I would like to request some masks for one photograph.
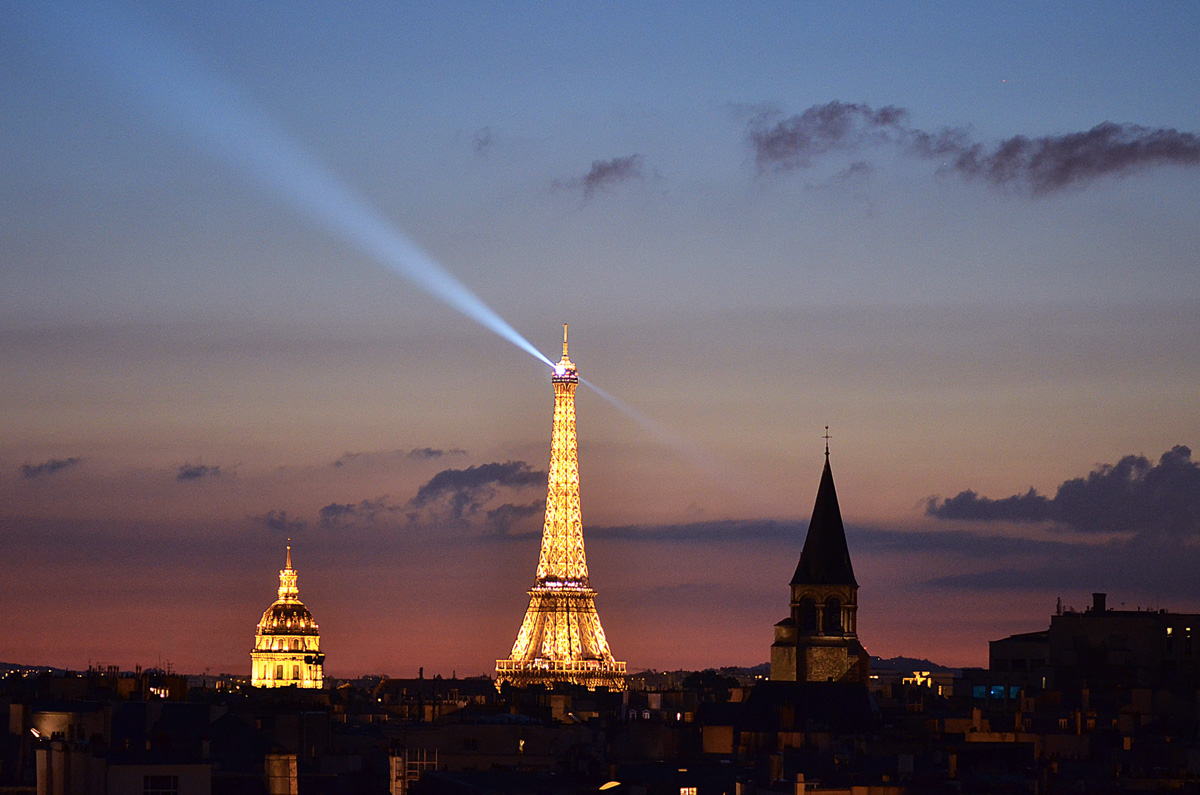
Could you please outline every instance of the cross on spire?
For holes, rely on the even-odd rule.
[[[825,439],[825,453],[827,459],[830,455],[829,444],[829,439],[832,438],[829,432],[829,427],[827,424],[825,427],[825,433],[822,438]]]

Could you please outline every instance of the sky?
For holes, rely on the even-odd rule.
[[[613,652],[633,670],[760,664],[768,659],[824,463],[825,428],[859,590],[859,637],[872,655],[926,657],[947,665],[986,665],[987,640],[1044,627],[1058,600],[1082,608],[1101,590],[1114,607],[1200,611],[1200,468],[1191,451],[1200,441],[1200,7],[1190,4],[526,3],[162,3],[17,2],[0,35],[0,661],[81,668],[96,663],[246,674],[256,621],[274,598],[289,536],[302,599],[318,621],[330,676],[485,675],[512,648],[536,567],[553,406],[549,369],[531,350],[557,360],[564,322],[582,379],[577,406],[583,520],[596,603]]]

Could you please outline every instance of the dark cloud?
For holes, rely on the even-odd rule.
[[[486,524],[493,533],[500,535],[506,535],[524,530],[531,531],[537,529],[536,525],[531,519],[542,514],[545,508],[545,500],[540,500],[522,505],[506,503],[486,512]]]
[[[264,514],[246,517],[253,523],[264,528],[273,533],[290,537],[298,534],[305,529],[307,523],[302,520],[291,518],[284,510],[271,510]]]
[[[891,555],[897,553],[961,553],[965,555],[1003,556],[1044,554],[1072,549],[1079,545],[1060,541],[1034,539],[1001,535],[982,535],[962,530],[928,530],[912,531],[848,525],[846,531],[852,553]],[[727,519],[678,524],[587,527],[586,532],[589,537],[600,537],[623,541],[745,544],[793,548],[798,558],[807,530],[807,520],[748,519]]]
[[[1048,521],[1051,517],[1051,500],[1031,488],[1027,493],[994,500],[980,495],[968,489],[939,503],[936,498],[931,498],[925,510],[928,515],[947,520],[1006,521],[1027,522]]]
[[[899,107],[888,106],[875,110],[864,104],[834,101],[824,105],[814,105],[798,115],[778,120],[778,113],[772,110],[764,110],[750,119],[748,133],[758,168],[763,171],[785,171],[810,166],[813,157],[834,151],[854,149],[869,143],[886,141],[903,133],[902,123],[907,113]]]
[[[866,177],[872,173],[874,169],[870,164],[863,161],[856,161],[851,163],[848,167],[837,173],[833,178],[839,182],[849,182]]]
[[[979,144],[951,148],[951,169],[967,177],[979,177],[997,185],[1013,184],[1027,187],[1037,194],[1048,193],[1073,184],[1082,184],[1103,176],[1121,174],[1137,169],[1159,165],[1194,165],[1200,163],[1200,136],[1170,129],[1104,122],[1084,132],[1032,138],[1013,136],[989,151]]]
[[[534,470],[524,461],[510,461],[503,463],[490,463],[461,469],[447,469],[436,474],[425,484],[420,487],[416,495],[409,503],[410,507],[420,509],[436,504],[445,505],[452,520],[461,520],[478,512],[485,503],[494,498],[499,488],[517,489],[544,484],[547,477],[547,472]]]
[[[1191,461],[1191,450],[1179,444],[1163,454],[1156,465],[1142,456],[1128,455],[1115,464],[1098,465],[1089,475],[1062,482],[1053,498],[1042,496],[1032,489],[1024,494],[994,500],[966,491],[940,502],[935,498],[927,503],[926,514],[941,519],[955,520],[1030,522],[1049,521],[1085,533],[1133,533],[1143,538],[1200,539],[1200,463]]]
[[[1049,538],[943,529],[847,525],[849,550],[861,571],[888,570],[890,578],[921,589],[987,593],[1006,592],[1089,593],[1096,590],[1121,591],[1132,605],[1140,598],[1147,605],[1159,593],[1164,599],[1195,600],[1195,572],[1200,566],[1200,541],[1137,537],[1096,542],[1096,536],[1057,536]],[[802,547],[808,523],[803,520],[726,520],[664,525],[636,525],[585,528],[586,537],[611,547],[618,544],[659,545],[714,545],[725,551],[735,549],[770,550],[794,564]]]
[[[947,553],[972,558],[1026,557],[1031,558],[1068,554],[1081,546],[1060,541],[994,534],[985,535],[956,530],[944,531],[923,529],[918,531],[869,528],[847,528],[847,534],[853,553],[861,549],[864,554],[929,554],[940,556]]]
[[[634,154],[626,157],[619,157],[604,161],[593,161],[590,171],[582,177],[554,181],[555,188],[581,189],[585,198],[590,198],[597,191],[610,186],[631,180],[643,178],[641,154]]]
[[[1089,593],[1094,591],[1123,592],[1130,599],[1141,599],[1145,605],[1157,595],[1169,599],[1195,600],[1196,596],[1195,572],[1200,565],[1200,546],[1137,538],[1096,544],[1078,544],[1048,545],[1033,541],[1028,542],[1028,552],[1014,555],[1003,562],[980,571],[965,571],[951,563],[944,564],[941,573],[922,581],[925,586],[962,591],[1032,591]],[[969,543],[959,549],[964,559],[987,561],[989,556]],[[1022,547],[1019,541],[1012,545],[1013,550]]]
[[[465,455],[467,451],[457,448],[445,450],[426,447],[424,448],[413,448],[407,455],[408,458],[422,460],[434,459],[452,455]]]
[[[476,131],[473,137],[472,142],[473,151],[478,155],[485,154],[493,143],[493,133],[491,127],[485,126]]]
[[[602,536],[633,541],[669,541],[692,542],[723,541],[769,541],[795,539],[802,543],[808,522],[764,519],[760,520],[741,520],[729,519],[676,524],[654,525],[631,525],[588,528],[587,533],[592,536]]]
[[[372,524],[382,517],[391,516],[400,512],[400,507],[388,503],[386,499],[381,497],[375,500],[364,500],[355,504],[331,503],[321,508],[318,515],[321,526],[327,529],[332,529],[350,524]]]
[[[183,482],[200,480],[202,479],[220,477],[221,473],[220,466],[211,466],[199,464],[182,464],[178,468],[175,480]]]
[[[799,115],[781,119],[778,111],[762,110],[748,121],[748,137],[759,171],[788,171],[810,166],[815,157],[838,151],[857,151],[872,145],[891,144],[918,156],[941,161],[941,169],[968,178],[979,178],[998,186],[1014,186],[1040,196],[1069,186],[1158,165],[1200,165],[1200,135],[1170,129],[1104,122],[1086,131],[1037,137],[1013,136],[992,147],[976,141],[967,129],[922,130],[907,124],[907,110],[892,105],[876,109],[864,104],[836,101],[808,108]]]
[[[77,465],[82,461],[81,457],[71,457],[62,459],[51,459],[38,464],[23,464],[19,469],[23,477],[32,479],[51,476]]]
[[[360,464],[377,461],[397,461],[405,459],[418,460],[428,460],[451,456],[466,455],[466,451],[458,448],[443,449],[428,447],[422,447],[409,450],[372,451],[368,452],[346,452],[330,464],[334,467],[342,467],[352,463]]]

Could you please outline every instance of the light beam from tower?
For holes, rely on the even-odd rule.
[[[84,2],[61,8],[49,3],[44,9],[33,4],[19,21],[35,22],[54,38],[65,39],[64,54],[85,58],[90,72],[102,73],[150,123],[167,127],[264,190],[281,203],[387,269],[550,366],[554,364],[479,297],[416,243],[403,234],[378,209],[348,186],[282,128],[231,85],[216,78],[178,42],[173,42],[136,14],[98,2]]]

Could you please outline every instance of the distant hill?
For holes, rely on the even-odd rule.
[[[871,671],[925,671],[945,673],[957,670],[953,668],[941,665],[923,658],[912,658],[901,656],[886,659],[872,655],[870,663]]]
[[[60,669],[49,666],[15,664],[11,663],[0,662],[0,677],[10,672],[26,673],[27,672],[45,672],[53,674],[61,674],[66,673],[65,669]]]

